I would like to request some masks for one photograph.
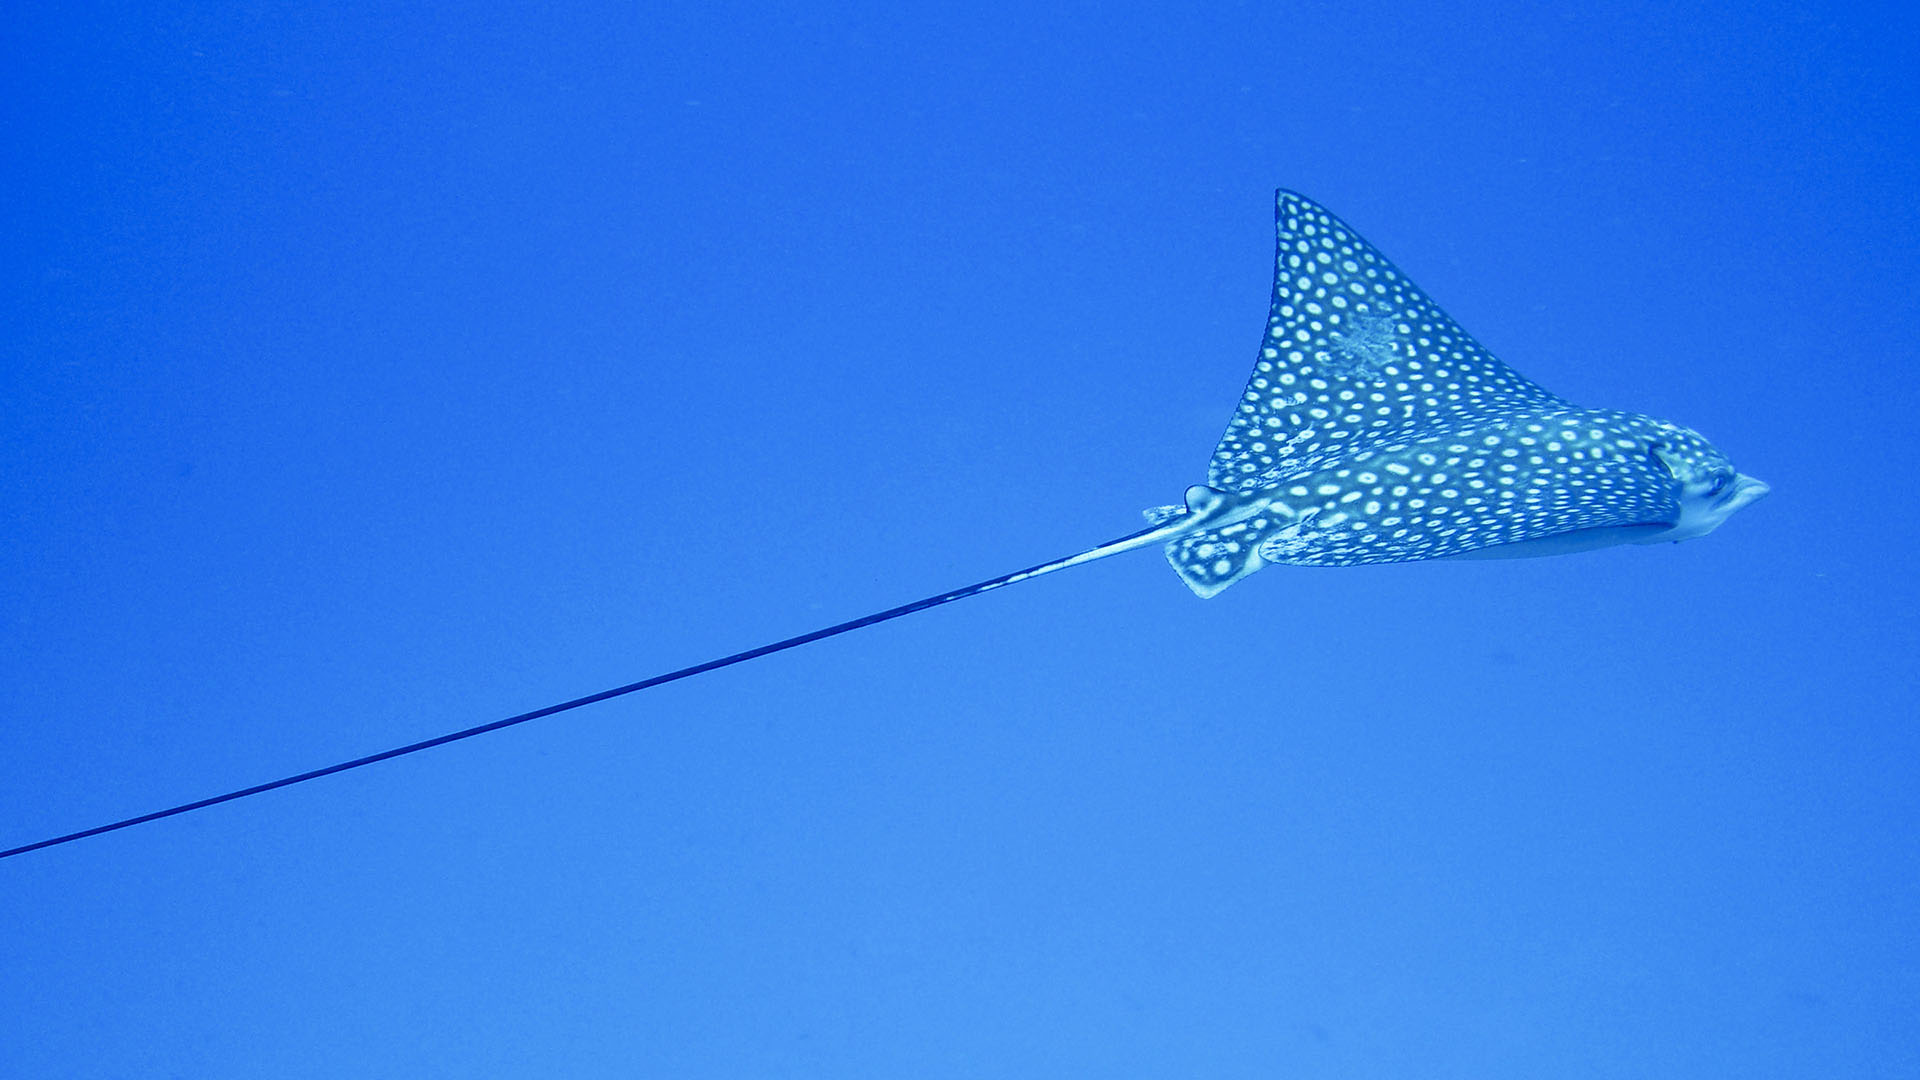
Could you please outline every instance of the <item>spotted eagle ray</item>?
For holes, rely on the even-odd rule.
[[[436,747],[742,662],[1135,549],[1161,544],[1177,575],[1199,596],[1208,599],[1266,565],[1338,566],[1442,559],[1530,557],[1698,538],[1770,491],[1767,484],[1738,472],[1720,450],[1692,430],[1640,414],[1579,408],[1530,381],[1491,355],[1370,244],[1324,207],[1283,189],[1276,196],[1277,252],[1270,311],[1254,371],[1209,465],[1206,482],[1187,489],[1183,503],[1147,510],[1148,529],[1061,559],[815,631],[579,698],[303,773],[1,851],[0,859],[164,818]]]
[[[1306,197],[1283,189],[1276,196],[1277,254],[1269,316],[1256,367],[1211,462],[1206,483],[1187,490],[1185,504],[1146,511],[1157,528],[1063,561],[1062,565],[1162,542],[1171,565],[1197,595],[1209,598],[1269,563],[1328,566],[1460,558],[1528,557],[1697,538],[1769,491],[1767,484],[1738,472],[1723,453],[1696,432],[1645,415],[1577,407],[1518,374],[1487,351],[1349,225]]]

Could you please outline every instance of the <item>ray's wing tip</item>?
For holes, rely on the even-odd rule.
[[[1277,211],[1282,210],[1290,203],[1313,207],[1320,205],[1307,195],[1292,189],[1282,187],[1275,190],[1275,205]]]

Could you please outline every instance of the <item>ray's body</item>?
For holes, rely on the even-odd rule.
[[[1372,246],[1327,209],[1284,189],[1276,197],[1277,254],[1270,312],[1255,369],[1210,464],[1206,484],[1188,489],[1185,503],[1146,511],[1155,528],[988,584],[993,587],[1146,546],[1164,543],[1170,564],[1198,596],[1210,597],[1268,564],[1333,566],[1440,559],[1533,557],[1701,537],[1768,491],[1767,484],[1739,473],[1721,451],[1693,431],[1644,415],[1577,407],[1528,380],[1487,352]]]

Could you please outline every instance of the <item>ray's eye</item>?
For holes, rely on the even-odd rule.
[[[1729,484],[1729,478],[1723,475],[1717,478],[1707,493],[1708,498],[1716,497],[1726,490]]]

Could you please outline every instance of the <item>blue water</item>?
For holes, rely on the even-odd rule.
[[[801,6],[461,5],[26,5],[8,16],[0,157],[0,848],[533,708],[954,587],[1117,537],[1198,479],[1252,363],[1267,309],[1273,188],[1298,188],[1344,216],[1508,364],[1578,404],[1648,412],[1699,429],[1775,493],[1700,542],[1533,561],[1268,570],[1203,603],[1151,552],[1099,563],[806,649],[352,774],[0,862],[0,1074],[9,1077],[1898,1077],[1920,1060],[1920,733],[1916,733],[1916,184],[1915,16],[1838,4],[1560,5],[1392,4]]]

